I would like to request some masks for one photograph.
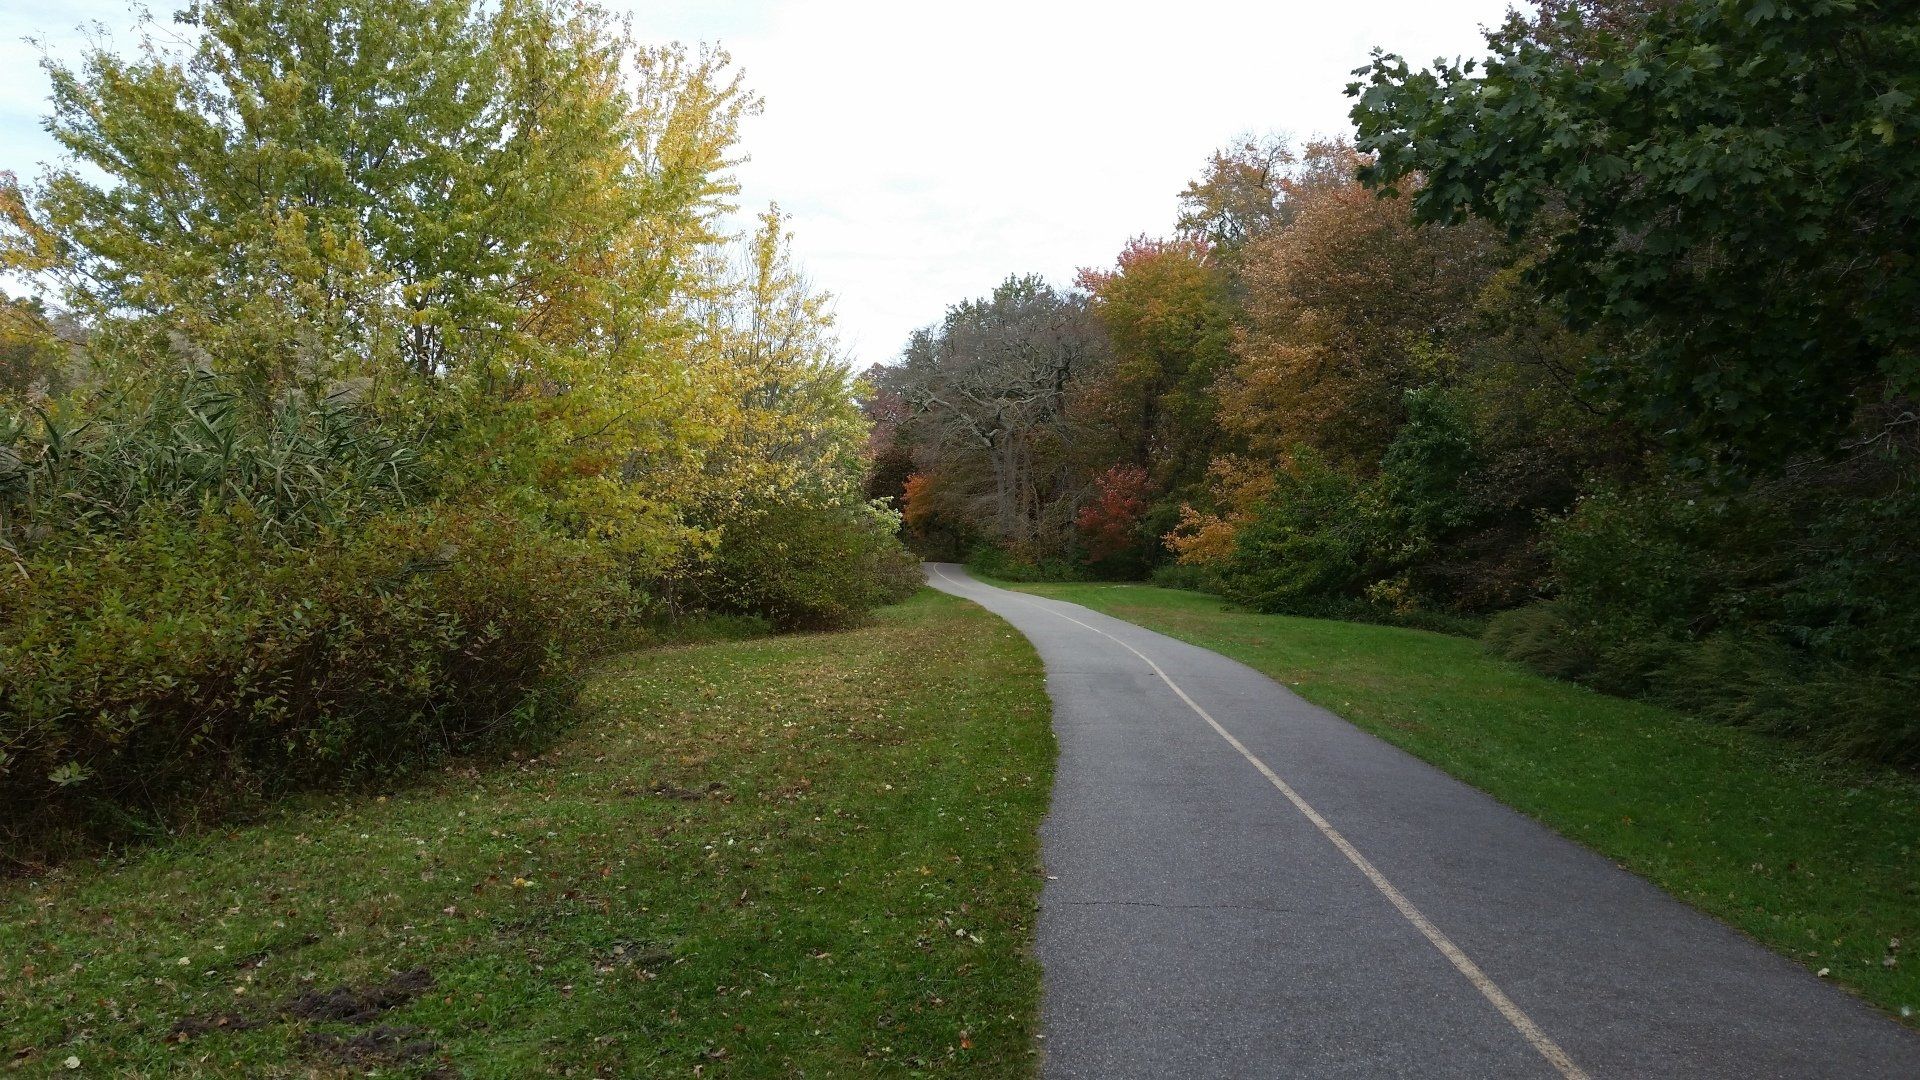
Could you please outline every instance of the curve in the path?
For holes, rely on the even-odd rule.
[[[1226,658],[1082,607],[987,586],[949,564],[929,564],[929,583],[996,612],[1031,639],[1045,663],[1061,750],[1052,809],[1041,834],[1048,876],[1039,925],[1045,1066],[1048,1077],[1825,1077],[1920,1077],[1920,1038],[1801,969],[1583,848]]]

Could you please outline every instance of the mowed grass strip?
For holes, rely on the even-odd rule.
[[[1008,585],[1076,603],[1230,656],[1604,855],[1906,1020],[1920,1020],[1920,783],[1904,775],[1822,763],[1789,743],[1541,677],[1489,655],[1477,641],[1415,630],[1245,612],[1204,593],[1129,585]]]
[[[1031,1075],[1040,977],[1029,951],[1040,881],[1036,830],[1049,796],[1054,747],[1037,656],[1006,624],[972,605],[927,591],[856,632],[700,644],[632,653],[602,667],[585,692],[582,722],[534,758],[450,770],[381,796],[305,800],[254,826],[0,884],[0,1066],[61,1075],[328,1076],[661,1076]]]

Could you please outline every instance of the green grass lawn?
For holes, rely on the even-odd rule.
[[[1233,657],[1617,862],[1913,1023],[1920,1015],[1920,784],[1908,777],[1826,765],[1777,740],[1549,680],[1488,655],[1476,641],[1415,630],[1247,613],[1205,594],[1141,586],[1074,584],[1009,586],[1069,600]]]
[[[661,1076],[1030,1075],[1040,979],[1029,950],[1039,882],[1036,828],[1049,798],[1053,744],[1037,657],[1009,627],[971,605],[927,591],[852,633],[704,643],[632,653],[603,666],[587,687],[580,723],[535,756],[461,765],[386,793],[299,799],[257,824],[0,884],[0,1066],[36,1075],[353,1076]]]

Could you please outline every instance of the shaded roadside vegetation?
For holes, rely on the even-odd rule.
[[[467,758],[380,795],[299,795],[245,829],[170,841],[0,884],[0,1054],[35,1074],[77,1057],[88,1075],[401,1076],[896,1074],[1032,1075],[1040,970],[1028,953],[1040,885],[1036,831],[1050,792],[1053,746],[1038,657],[1005,623],[966,603],[927,591],[855,631],[654,648],[606,661],[587,680],[581,724],[557,742],[488,759]]]
[[[1215,591],[1259,610],[1477,632],[1500,653],[1562,678],[1799,739],[1828,754],[1920,767],[1919,339],[1911,313],[1920,294],[1920,33],[1898,5],[1740,0],[1549,0],[1489,33],[1486,60],[1419,71],[1388,55],[1355,75],[1354,143],[1254,137],[1219,151],[1182,195],[1174,235],[1140,238],[1068,289],[1015,277],[989,297],[956,305],[872,378],[878,465],[869,491],[900,498],[913,544],[1010,579],[1141,578]]]
[[[1912,1025],[1920,1020],[1920,962],[1911,954],[1920,923],[1920,782],[1892,771],[1820,761],[1791,741],[1732,727],[1706,727],[1678,713],[1544,678],[1491,656],[1471,640],[1419,630],[1254,613],[1200,593],[1136,585],[1058,584],[1016,587],[1088,606],[1240,660],[1379,737],[1402,747],[1656,883],[1669,893],[1730,923],[1775,950],[1853,990]]]
[[[700,611],[748,615],[789,630],[845,626],[919,586],[916,563],[893,538],[898,517],[861,493],[865,428],[825,305],[790,262],[783,216],[771,207],[744,231],[733,224],[738,125],[759,107],[722,52],[641,45],[619,19],[587,3],[359,0],[313,5],[223,0],[188,6],[174,27],[149,20],[130,54],[95,48],[71,68],[50,61],[50,131],[71,156],[32,183],[0,174],[0,270],[38,292],[0,304],[0,869],[232,816],[300,784],[381,777],[560,717],[579,664],[631,632]]]

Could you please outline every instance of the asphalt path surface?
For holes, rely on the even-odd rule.
[[[996,612],[1032,641],[1045,663],[1060,751],[1053,802],[1041,834],[1046,873],[1036,945],[1043,968],[1043,1074],[1051,1078],[1198,1077],[1920,1077],[1920,1036],[1599,856],[1306,701],[1245,665],[1080,606],[986,586],[951,564],[929,564],[929,584]]]

